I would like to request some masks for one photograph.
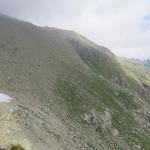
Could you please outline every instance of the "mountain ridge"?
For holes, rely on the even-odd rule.
[[[135,150],[140,149],[149,150],[150,146],[149,141],[150,130],[149,117],[150,98],[149,91],[149,73],[143,69],[141,75],[139,66],[132,66],[129,61],[120,60],[111,52],[107,48],[98,45],[87,39],[81,35],[75,32],[46,27],[42,28],[25,22],[0,16],[0,90],[14,98],[10,104],[0,103],[0,134],[0,145],[15,143],[21,144],[28,150],[37,149],[68,150],[117,150],[124,149]]]

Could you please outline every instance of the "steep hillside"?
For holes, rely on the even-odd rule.
[[[7,94],[14,99],[9,103],[0,103],[0,145],[8,145],[12,143],[20,143],[28,150],[40,150],[44,149],[57,150],[125,150],[135,150],[139,149],[150,150],[150,130],[150,112],[149,95],[150,85],[149,72],[143,68],[144,74],[137,68],[124,60],[119,60],[107,48],[99,46],[73,31],[69,31],[46,27],[42,28],[19,20],[2,15],[0,15],[0,92]]]

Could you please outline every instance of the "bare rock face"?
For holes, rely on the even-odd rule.
[[[90,125],[94,127],[95,125],[95,127],[100,125],[105,131],[106,128],[110,128],[111,126],[111,115],[108,110],[106,110],[102,113],[96,112],[94,110],[92,111],[88,114],[85,114],[84,119],[85,122]]]
[[[106,110],[104,113],[104,114],[101,115],[101,118],[102,122],[101,120],[102,126],[102,128],[107,129],[105,128],[110,128],[112,123],[111,120],[112,119],[110,114],[109,111]]]

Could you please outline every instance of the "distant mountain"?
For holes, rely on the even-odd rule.
[[[146,67],[150,68],[150,59],[148,59],[143,62],[145,67]]]
[[[111,51],[104,47],[98,45],[79,34],[73,31],[62,30],[57,28],[41,27],[0,14],[0,92],[10,96],[13,99],[8,103],[0,103],[0,146],[18,143],[22,145],[27,150],[118,150],[150,150],[150,75],[150,71],[143,66],[143,64],[136,61],[132,61],[128,59],[117,58]]]

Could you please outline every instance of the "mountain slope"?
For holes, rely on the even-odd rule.
[[[149,137],[150,134],[149,129],[149,92],[144,91],[142,85],[128,73],[124,66],[107,48],[99,46],[73,31],[69,31],[46,27],[42,28],[19,20],[2,15],[0,15],[0,91],[9,95],[14,99],[11,103],[0,103],[0,145],[10,144],[15,142],[20,143],[28,150],[36,149],[39,150],[43,149],[62,150],[66,149],[73,150],[98,150],[143,149],[150,150]],[[149,87],[149,82],[145,85]],[[144,76],[145,80],[149,80]]]

